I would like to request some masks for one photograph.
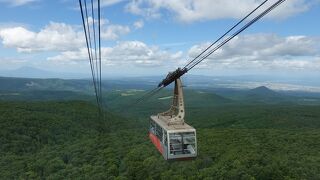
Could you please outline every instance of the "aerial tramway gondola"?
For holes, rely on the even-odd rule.
[[[167,160],[180,158],[181,159],[193,158],[197,156],[196,129],[184,122],[185,113],[183,92],[182,85],[180,78],[175,80],[173,101],[171,107],[168,111],[151,116],[150,123],[149,133],[149,137],[158,150],[163,156]]]
[[[264,0],[262,3],[247,15],[203,51],[183,68],[179,68],[173,72],[169,73],[161,82],[158,87],[145,94],[134,103],[131,106],[135,105],[151,97],[170,84],[174,82],[175,84],[172,105],[168,111],[152,115],[150,120],[149,137],[158,150],[166,160],[181,159],[188,159],[196,157],[198,153],[196,129],[189,125],[185,121],[185,110],[182,84],[180,77],[188,72],[235,37],[285,1],[286,0],[278,0],[245,24],[240,28],[227,37],[225,37],[261,7],[270,0]],[[101,64],[100,19],[100,0],[98,0],[98,48],[98,54],[92,52],[92,46],[97,51],[95,36],[95,33],[93,36],[93,42],[92,44],[90,33],[91,31],[95,32],[93,6],[93,0],[91,0],[92,16],[93,16],[92,31],[89,27],[87,7],[86,0],[79,0],[87,46],[90,63],[97,102],[100,110],[101,108]],[[84,1],[84,11],[82,5],[82,1]]]
[[[166,160],[195,158],[198,154],[196,129],[186,123],[185,122],[185,110],[183,92],[182,84],[180,77],[182,76],[216,51],[250,26],[267,14],[272,10],[285,1],[286,0],[279,0],[270,6],[265,10],[227,38],[223,40],[222,39],[250,16],[269,0],[265,0],[257,7],[213,43],[183,68],[179,68],[175,71],[168,74],[157,87],[146,94],[135,102],[138,103],[153,96],[163,88],[174,82],[175,83],[174,90],[173,101],[171,107],[168,111],[151,116],[149,132],[149,137],[151,141]]]

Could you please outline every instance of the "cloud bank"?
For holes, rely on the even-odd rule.
[[[138,41],[125,41],[123,42],[118,42],[115,46],[111,47],[106,47],[102,48],[102,54],[104,65],[116,65],[127,66],[129,67],[133,65],[134,66],[152,67],[165,65],[166,63],[171,64],[181,60],[183,52],[172,53],[162,50],[155,46],[149,46],[142,42]],[[49,57],[48,60],[61,62],[68,61],[87,61],[88,57],[87,50],[86,48],[82,48],[78,51],[69,51],[63,52],[59,55],[53,57]]]
[[[254,34],[252,35],[246,35],[238,36],[206,59],[203,63],[199,64],[201,68],[208,68],[247,69],[281,69],[302,70],[311,69],[315,70],[320,68],[320,47],[317,43],[320,39],[319,37],[295,36],[280,37],[274,34]],[[187,52],[190,59],[195,57],[203,51],[211,43],[202,43],[204,44],[195,45]]]
[[[0,37],[4,46],[8,48],[16,48],[18,52],[26,52],[51,51],[63,51],[72,49],[76,49],[83,46],[84,42],[83,33],[75,30],[73,27],[64,23],[56,23],[52,22],[38,32],[34,32],[27,29],[23,27],[15,27],[0,29]]]
[[[19,52],[30,53],[34,52],[55,51],[67,51],[76,50],[80,48],[85,46],[85,40],[83,31],[80,26],[74,26],[63,23],[50,22],[49,24],[38,32],[32,31],[24,27],[20,26],[5,28],[0,29],[0,40],[2,40],[2,44],[7,48],[15,48]],[[109,24],[105,27],[102,27],[101,38],[104,40],[116,40],[122,36],[127,35],[130,31],[130,27],[119,25]]]
[[[260,4],[264,0],[234,0],[232,1],[218,0],[154,0],[133,0],[128,3],[126,7],[127,12],[147,18],[158,18],[164,16],[169,13],[176,19],[181,22],[190,23],[198,21],[215,20],[220,19],[233,18],[237,19],[241,18]],[[313,4],[319,1],[313,0],[309,1],[305,0],[291,0],[285,2],[276,9],[270,13],[269,18],[277,19],[282,18],[286,18],[294,15],[308,10]],[[277,0],[270,0],[264,7],[269,6]]]

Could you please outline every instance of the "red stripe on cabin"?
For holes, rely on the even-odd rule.
[[[162,148],[160,140],[157,138],[157,136],[149,132],[149,137],[152,142],[156,147],[161,154],[163,154],[163,148]]]

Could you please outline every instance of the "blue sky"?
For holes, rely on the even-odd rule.
[[[178,67],[183,66],[209,44],[222,34],[249,11],[263,1],[259,0],[234,0],[230,1],[216,0],[102,0],[102,16],[104,20],[102,36],[103,42],[103,73],[107,76],[126,75],[124,76],[162,75]],[[319,76],[320,60],[320,48],[319,43],[320,33],[320,0],[288,0],[267,17],[255,24],[229,44],[213,55],[196,69],[189,73],[209,75],[241,75],[245,74],[260,75],[271,75],[300,76]],[[63,73],[67,72],[85,74],[90,72],[85,46],[78,1],[70,0],[47,1],[43,0],[0,0],[0,70],[8,70],[26,66]],[[276,0],[270,0],[271,4]]]

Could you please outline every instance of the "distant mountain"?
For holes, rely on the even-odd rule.
[[[261,86],[250,90],[245,94],[247,94],[245,98],[249,100],[250,101],[260,102],[271,103],[277,103],[287,101],[289,100],[289,97],[283,94],[281,94],[270,89],[265,86]]]
[[[243,102],[254,103],[259,102],[271,104],[287,102],[294,102],[312,104],[320,102],[320,95],[316,93],[285,91],[275,91],[264,86],[260,86],[253,89],[220,88],[206,87],[196,86],[191,87],[187,85],[185,89],[185,96],[189,99],[194,99],[195,105],[197,106],[201,105],[206,106],[205,103],[220,104],[227,104],[231,101],[236,102]],[[61,79],[53,78],[49,79],[31,78],[0,77],[0,94],[17,93],[23,91],[45,91],[44,94],[48,94],[53,91],[63,91],[67,92],[70,91],[80,93],[84,93],[88,95],[94,95],[93,85],[91,79]],[[147,90],[154,88],[157,84],[157,82],[147,78],[143,80],[131,79],[123,78],[125,79],[108,79],[103,81],[102,88],[105,92],[106,91]],[[167,89],[169,93],[162,96],[167,97],[172,95],[172,86],[168,86]],[[58,96],[68,93],[62,93],[56,95]],[[27,95],[25,92],[21,94]],[[160,102],[166,102],[165,100]]]
[[[270,96],[281,96],[280,94],[270,89],[265,86],[262,86],[249,90],[248,94],[251,95],[255,95]]]
[[[92,89],[92,85],[90,81],[88,80],[74,80],[52,79],[44,79],[30,78],[26,78],[0,77],[0,91],[17,91],[36,90],[40,90],[61,91],[88,91]]]
[[[66,79],[50,78],[46,79],[34,78],[27,78],[5,77],[0,77],[0,91],[15,91],[38,90],[62,91],[70,91],[83,92],[93,94],[93,85],[91,79]],[[151,89],[156,85],[152,83],[138,81],[122,80],[113,80],[109,79],[111,80],[106,80],[102,82],[102,89],[107,90],[113,89],[111,90],[128,89]]]
[[[47,71],[32,67],[26,66],[13,70],[1,72],[1,76],[10,77],[24,77],[33,78],[50,77],[54,77],[54,73]]]
[[[315,78],[295,78],[291,79],[287,78],[287,79],[284,78],[276,79],[268,76],[264,77],[259,76],[252,78],[249,76],[197,76],[188,74],[182,79],[185,85],[192,88],[198,89],[223,88],[241,90],[247,90],[255,88],[261,86],[266,86],[273,89],[275,91],[284,91],[301,92],[320,93],[320,81]]]

